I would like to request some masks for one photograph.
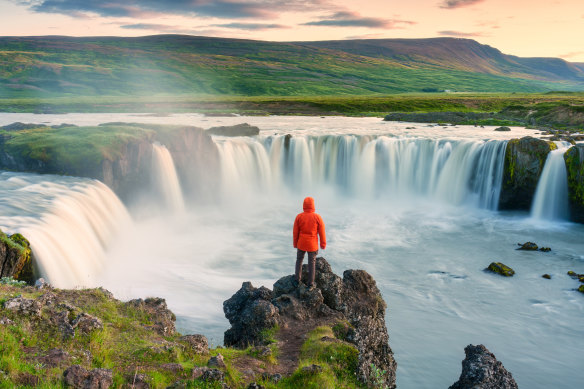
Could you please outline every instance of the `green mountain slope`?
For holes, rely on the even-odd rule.
[[[443,38],[415,40],[373,40],[285,43],[173,35],[159,35],[136,38],[108,37],[0,37],[0,98],[25,97],[86,96],[105,95],[116,96],[165,94],[274,95],[286,96],[301,95],[358,95],[447,90],[483,92],[536,92],[552,90],[584,90],[584,70],[579,66],[557,59],[519,58],[502,54],[497,50],[470,40]]]

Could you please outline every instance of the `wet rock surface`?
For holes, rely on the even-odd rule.
[[[505,154],[505,159],[502,185],[499,204],[499,208],[505,210],[529,210],[531,207],[539,179],[549,152],[556,147],[554,144],[546,141],[528,136],[520,139],[513,139],[508,142]]]
[[[33,280],[33,268],[31,256],[31,250],[29,241],[19,233],[8,236],[0,230],[0,278],[10,277],[31,283]]]
[[[484,270],[488,271],[507,277],[512,277],[515,273],[515,271],[511,268],[500,262],[493,262]]]
[[[570,210],[571,220],[581,223],[584,223],[584,144],[577,144],[569,149],[564,155],[564,159],[566,164],[568,183],[568,190]]]
[[[387,388],[395,387],[396,362],[388,342],[389,338],[385,322],[385,313],[386,305],[374,280],[368,273],[362,270],[346,270],[341,278],[333,273],[327,261],[323,257],[317,258],[316,267],[315,288],[311,290],[301,283],[295,287],[293,275],[283,277],[276,282],[272,291],[264,287],[255,288],[248,282],[244,282],[240,290],[224,303],[224,312],[231,325],[230,329],[225,332],[224,341],[226,346],[246,347],[250,345],[261,345],[266,342],[265,333],[278,325],[285,332],[302,326],[307,323],[315,323],[314,327],[326,323],[333,324],[341,322],[347,322],[345,340],[355,345],[359,353],[359,361],[356,373],[362,382],[371,385],[373,374],[371,364],[383,373],[381,379]],[[303,266],[303,280],[307,275],[307,267]]]
[[[448,389],[517,389],[518,387],[512,376],[488,349],[483,345],[468,345],[465,349],[466,356],[462,363],[462,371],[459,380]]]

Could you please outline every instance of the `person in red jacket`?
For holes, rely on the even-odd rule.
[[[316,256],[318,252],[319,240],[320,236],[320,248],[324,250],[326,246],[325,225],[320,215],[315,212],[314,198],[310,197],[305,197],[303,204],[304,212],[298,214],[295,219],[293,230],[293,247],[297,249],[297,258],[295,270],[295,279],[299,284],[301,280],[302,270],[302,265],[305,253],[308,252],[309,287],[313,287],[315,280],[315,274]]]

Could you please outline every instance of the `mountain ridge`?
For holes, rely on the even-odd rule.
[[[250,96],[269,95],[283,96],[316,95],[356,95],[453,90],[467,92],[543,92],[553,90],[584,90],[584,63],[571,63],[559,58],[525,58],[504,54],[497,49],[469,39],[449,38],[359,40],[298,42],[278,42],[180,35],[153,35],[140,37],[79,37],[57,36],[0,37],[0,97],[11,97],[176,94],[246,95]]]

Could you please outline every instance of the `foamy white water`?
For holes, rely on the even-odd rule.
[[[30,241],[37,265],[42,275],[48,278],[54,286],[68,288],[96,283],[96,277],[102,273],[107,264],[106,249],[122,230],[128,230],[132,223],[126,208],[112,191],[99,181],[93,180],[46,175],[45,176],[2,172],[0,176],[0,195],[2,199],[0,225],[0,229],[11,233],[20,232]]]
[[[181,187],[171,154],[165,146],[155,142],[153,145],[152,166],[153,182],[153,191],[158,193],[166,207],[175,212],[183,212],[185,206]]]
[[[502,177],[506,141],[494,141],[447,139],[438,140],[403,137],[379,136],[337,135],[312,136],[304,135],[296,136],[276,135],[256,138],[218,138],[217,143],[220,151],[222,167],[223,197],[234,196],[238,198],[244,193],[259,191],[277,194],[284,190],[310,192],[322,190],[333,190],[343,195],[364,199],[382,198],[393,201],[421,197],[457,205],[468,204],[493,210],[497,209]]]
[[[571,145],[566,142],[558,142],[558,148],[549,153],[544,166],[535,194],[531,213],[534,218],[542,220],[569,220],[568,187],[567,172],[564,158],[564,154]]]
[[[584,297],[575,290],[579,283],[565,275],[569,269],[584,274],[584,226],[567,223],[534,224],[528,213],[497,213],[495,207],[501,148],[507,138],[533,134],[533,130],[515,129],[506,134],[469,126],[448,127],[379,122],[370,118],[203,118],[197,115],[145,119],[213,126],[247,122],[261,127],[259,138],[216,139],[221,151],[223,181],[222,200],[217,206],[195,204],[182,214],[139,220],[135,228],[123,230],[106,249],[106,267],[87,278],[87,285],[103,285],[121,298],[162,296],[177,315],[181,332],[206,334],[214,344],[220,344],[227,325],[221,305],[247,280],[270,287],[279,277],[293,272],[295,254],[291,244],[291,225],[305,195],[315,196],[317,210],[325,220],[329,244],[323,254],[339,275],[347,268],[360,268],[372,273],[388,304],[387,320],[391,345],[398,363],[398,388],[424,388],[447,387],[458,379],[466,344],[485,344],[512,373],[521,388],[571,388],[580,386],[579,372],[584,355]],[[65,177],[61,193],[43,199],[44,189],[17,198],[0,190],[0,199],[9,203],[10,221],[22,216],[21,225],[31,222],[59,197],[84,180]],[[516,270],[515,277],[508,279],[482,272],[491,261],[502,261]],[[124,120],[141,121],[139,116],[109,115],[79,115],[82,124]],[[516,243],[530,241],[553,248],[550,253],[516,251]],[[39,117],[46,121],[75,122],[71,116],[31,115],[17,119],[28,123]],[[12,186],[26,175],[12,175]],[[40,178],[37,187],[51,187]],[[551,281],[540,277],[545,273],[553,275]],[[286,148],[285,134],[293,135]],[[14,121],[0,114],[0,120]]]

